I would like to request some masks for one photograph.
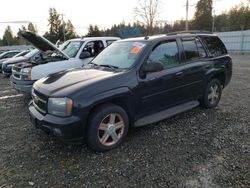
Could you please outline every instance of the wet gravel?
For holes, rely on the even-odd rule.
[[[250,55],[239,55],[233,56],[234,62],[234,71],[231,83],[223,92],[222,99],[217,109],[207,110],[199,107],[171,118],[146,127],[131,130],[124,144],[117,149],[104,153],[95,153],[87,149],[84,144],[73,145],[65,144],[34,128],[29,121],[27,105],[30,99],[22,96],[11,98],[2,98],[3,96],[16,95],[17,93],[10,88],[9,80],[0,75],[0,188],[22,187],[250,187],[250,69]]]

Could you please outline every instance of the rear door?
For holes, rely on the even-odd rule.
[[[180,43],[181,41],[182,47],[182,52],[184,59],[183,65],[185,65],[183,71],[183,78],[185,90],[185,99],[182,100],[187,100],[196,99],[202,95],[205,76],[206,71],[210,69],[212,65],[209,60],[208,56],[203,45],[198,37],[182,37]]]

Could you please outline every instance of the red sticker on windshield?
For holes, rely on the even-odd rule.
[[[141,48],[139,47],[136,47],[132,48],[132,49],[130,53],[134,55],[138,54],[141,50]]]

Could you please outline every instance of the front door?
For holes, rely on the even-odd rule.
[[[160,62],[164,65],[164,70],[157,72],[149,73],[143,78],[139,78],[139,83],[137,93],[140,100],[140,107],[136,110],[138,110],[138,114],[145,115],[149,113],[153,113],[174,105],[178,104],[183,98],[185,94],[185,90],[183,88],[184,81],[183,78],[183,72],[184,68],[180,62],[180,55],[178,46],[176,40],[169,40],[167,41],[161,42],[155,45],[150,53],[148,58],[145,63]]]

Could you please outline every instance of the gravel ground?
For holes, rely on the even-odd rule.
[[[89,150],[83,145],[71,145],[63,143],[34,128],[29,121],[27,105],[29,101],[28,97],[19,96],[12,98],[5,98],[4,96],[19,94],[10,88],[9,80],[0,75],[0,188],[15,187],[140,187],[250,187],[250,115],[250,55],[233,56],[234,62],[234,71],[232,80],[229,86],[224,90],[222,99],[217,109],[207,110],[199,107],[187,112],[147,127],[132,129],[125,142],[120,148],[104,153],[95,153]]]

